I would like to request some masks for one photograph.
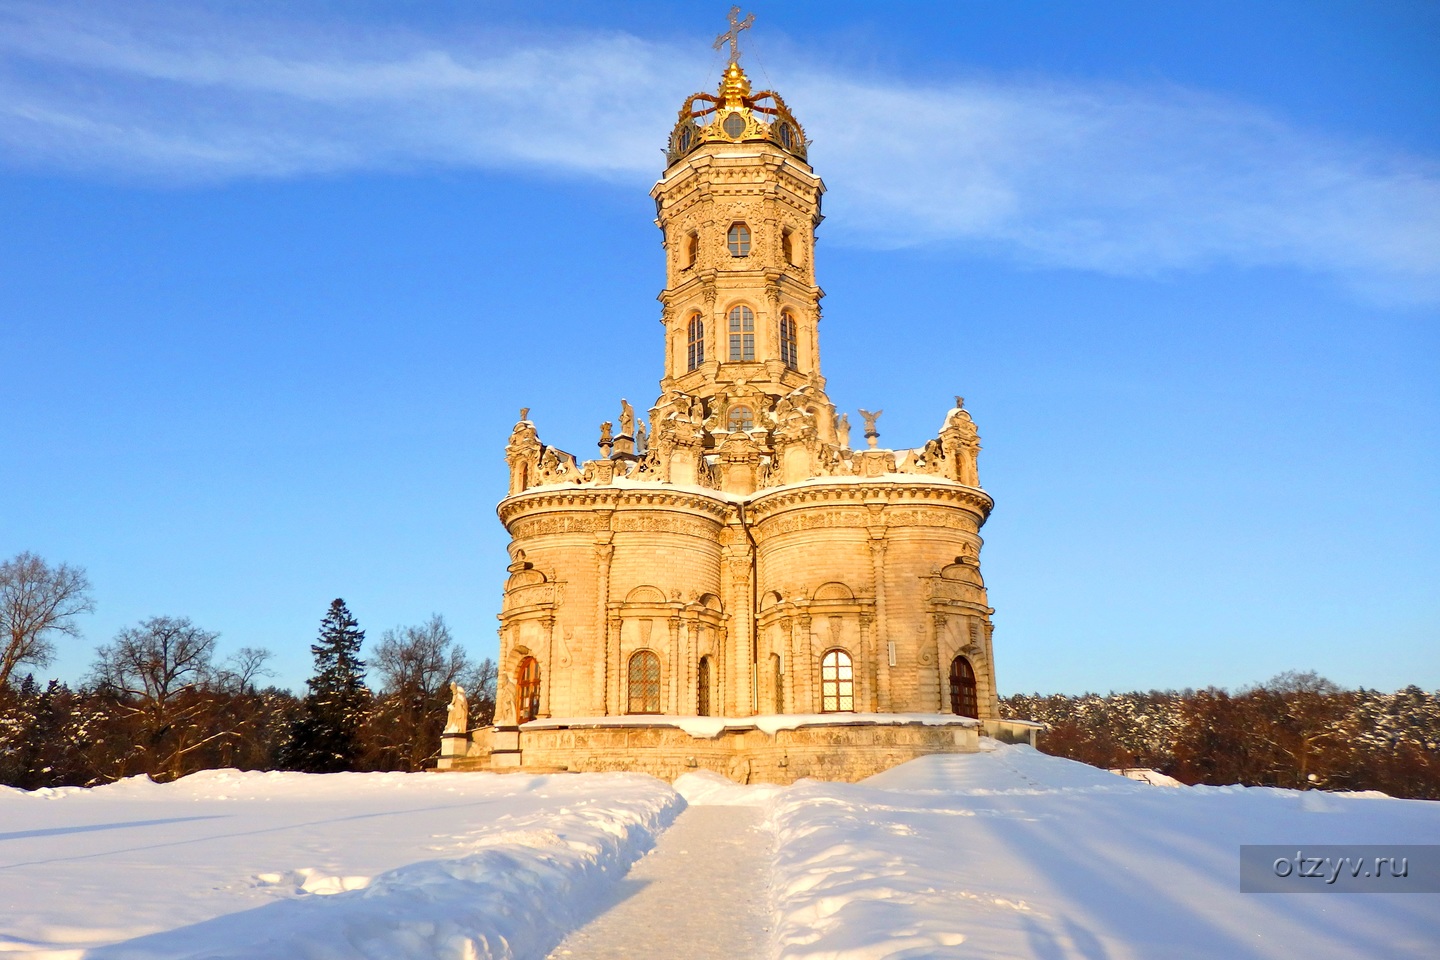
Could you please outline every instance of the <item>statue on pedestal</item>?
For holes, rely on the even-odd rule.
[[[469,728],[469,712],[467,696],[462,686],[455,682],[451,682],[452,699],[449,706],[446,725],[444,733],[466,733]]]
[[[879,416],[883,414],[883,410],[872,412],[862,409],[859,412],[865,422],[865,435],[868,445],[872,449],[877,448],[879,435],[876,425]]]

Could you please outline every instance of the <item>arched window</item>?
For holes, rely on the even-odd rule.
[[[661,708],[660,685],[660,659],[653,651],[642,650],[633,654],[628,661],[628,714],[658,714]]]
[[[738,305],[730,309],[728,315],[729,337],[729,362],[746,362],[754,360],[754,313],[748,306]]]
[[[849,712],[854,710],[854,688],[852,659],[844,650],[832,649],[823,654],[821,668],[822,712]]]
[[[790,124],[782,121],[778,126],[778,134],[781,144],[788,150],[792,149],[796,138],[793,130]]]
[[[751,232],[747,225],[737,221],[731,225],[727,234],[727,243],[730,254],[734,257],[744,257],[749,255],[751,243]]]
[[[978,719],[978,696],[975,672],[969,660],[963,656],[956,656],[950,665],[950,695],[951,709],[954,714]]]
[[[790,312],[784,312],[781,316],[779,331],[780,351],[781,358],[786,367],[793,369],[798,369],[797,330],[797,325]]]
[[[708,655],[700,658],[697,674],[697,714],[701,716],[711,716],[710,696],[711,678],[711,659]]]
[[[727,412],[727,431],[739,431],[753,429],[754,423],[753,411],[750,407],[742,404],[738,404],[730,407]]]
[[[687,269],[693,267],[698,260],[699,244],[699,237],[698,232],[693,231],[688,234],[685,243],[685,256],[684,265]]]
[[[688,370],[693,371],[705,362],[704,345],[704,325],[701,316],[697,314],[692,316],[688,323],[687,330],[687,354]]]
[[[520,661],[516,676],[517,715],[519,722],[523,723],[535,719],[539,712],[540,688],[540,674],[537,660],[533,657],[528,656]]]

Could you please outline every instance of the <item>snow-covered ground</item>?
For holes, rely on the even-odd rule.
[[[736,787],[710,774],[684,776],[674,787],[634,775],[331,775],[204,773],[164,786],[137,779],[92,790],[0,791],[0,955],[38,958],[429,958],[544,957],[566,933],[625,898],[624,873],[685,806],[749,805],[767,818],[767,828],[744,841],[769,862],[776,956],[789,960],[976,957],[1105,958],[1440,957],[1440,894],[1240,894],[1237,851],[1241,843],[1440,843],[1440,803],[1244,788],[1164,788],[989,741],[987,753],[922,759],[854,785],[804,781],[791,787]],[[694,910],[713,912],[722,931],[727,903],[694,888]],[[700,835],[686,837],[685,851],[704,847]],[[719,815],[690,823],[728,823]]]
[[[73,787],[29,793],[0,787],[0,956],[9,951],[26,960],[164,958],[474,958],[543,956],[567,930],[588,919],[595,905],[684,805],[670,786],[646,776],[617,774],[583,776],[245,773],[212,770],[161,786],[139,778],[88,790]]]
[[[1045,756],[1027,747],[1002,747],[982,754],[923,758],[855,784],[801,782],[778,796],[771,812],[777,851],[774,890],[783,960],[996,957],[1147,959],[1440,957],[1440,894],[1239,893],[1238,857],[1240,844],[1440,843],[1440,803],[1243,787],[1170,788],[1139,783],[1093,767]]]

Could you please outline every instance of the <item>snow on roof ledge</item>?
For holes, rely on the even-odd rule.
[[[727,731],[759,730],[772,736],[778,731],[813,726],[913,725],[979,727],[980,720],[948,714],[825,713],[810,714],[759,715],[739,718],[666,715],[634,715],[587,717],[557,717],[533,720],[524,724],[524,729],[561,729],[617,727],[678,727],[695,738],[712,739]]]

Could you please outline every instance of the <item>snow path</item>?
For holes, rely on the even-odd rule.
[[[764,810],[754,806],[690,805],[661,836],[652,852],[635,864],[625,879],[615,885],[614,905],[568,937],[550,955],[551,960],[703,960],[756,960],[773,955],[771,936],[772,917],[768,894],[771,847],[770,834],[762,828]]]

